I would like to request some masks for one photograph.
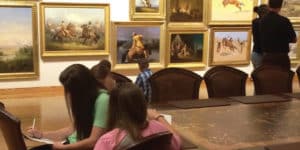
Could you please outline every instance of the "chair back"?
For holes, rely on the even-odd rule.
[[[171,141],[172,137],[172,133],[171,133],[168,131],[164,132],[163,132],[151,135],[144,138],[136,143],[129,146],[130,147],[125,148],[125,150],[170,150]]]
[[[153,74],[149,79],[152,91],[151,99],[153,103],[164,103],[168,101],[181,100],[185,100],[198,99],[199,95],[199,91],[201,80],[202,82],[202,77],[199,75],[191,71],[185,69],[177,68],[167,68],[159,71]]]
[[[9,150],[26,150],[26,146],[24,141],[23,136],[20,125],[20,120],[8,112],[4,109],[0,109],[0,128],[2,132],[4,138],[6,142],[8,149]]]
[[[116,82],[118,84],[126,82],[132,82],[132,80],[125,76],[121,74],[115,72],[111,72],[112,77]]]
[[[292,82],[294,74],[294,72],[290,70],[284,69],[280,67],[274,66],[260,66],[253,71],[251,75],[254,83],[255,93],[256,95],[267,94],[289,93],[292,93]]]
[[[241,96],[245,96],[245,92],[246,80],[248,76],[247,74],[237,69],[231,67],[225,66],[217,66],[210,69],[205,73],[204,78],[207,88],[209,97],[222,97]]]

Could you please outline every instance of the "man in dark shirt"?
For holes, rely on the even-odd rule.
[[[288,55],[289,51],[289,43],[296,43],[297,39],[295,32],[291,23],[288,18],[279,15],[281,8],[283,0],[269,0],[269,12],[266,16],[261,19],[261,25],[260,29],[261,33],[261,44],[264,54],[262,62],[263,65],[274,65],[282,67],[288,69],[290,69],[290,60]]]

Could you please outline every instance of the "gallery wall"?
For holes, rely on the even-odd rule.
[[[9,80],[0,81],[0,89],[9,88],[21,88],[32,87],[55,86],[59,86],[58,78],[61,71],[65,68],[71,64],[78,63],[84,64],[88,67],[90,67],[97,63],[102,59],[110,59],[110,56],[85,57],[64,58],[46,59],[42,59],[39,53],[39,78],[35,79]],[[129,21],[129,0],[43,0],[43,2],[61,2],[72,3],[76,2],[80,3],[84,2],[85,3],[110,3],[110,13],[111,21]],[[251,64],[248,65],[236,66],[235,67],[249,74],[253,69]],[[202,75],[211,67],[207,66],[206,68],[197,70],[195,72]],[[129,76],[134,82],[136,76]]]

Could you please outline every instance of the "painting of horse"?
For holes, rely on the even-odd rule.
[[[257,5],[258,1],[259,0],[209,0],[209,7],[210,11],[209,16],[209,24],[220,23],[224,24],[229,23],[235,22],[239,23],[246,22],[250,24],[254,16],[253,15],[253,7]]]
[[[213,62],[217,64],[221,62],[226,64],[226,62],[232,63],[233,62],[243,62],[248,61],[249,57],[251,40],[250,42],[250,29],[247,28],[242,30],[240,29],[228,29],[226,28],[222,29],[214,28],[212,31],[212,61]]]

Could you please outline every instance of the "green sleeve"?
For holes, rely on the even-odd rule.
[[[100,94],[97,98],[96,102],[95,103],[95,108],[94,121],[93,125],[97,127],[104,128],[106,128],[107,117],[108,113],[108,109],[109,95],[108,96],[107,92],[100,92]]]

